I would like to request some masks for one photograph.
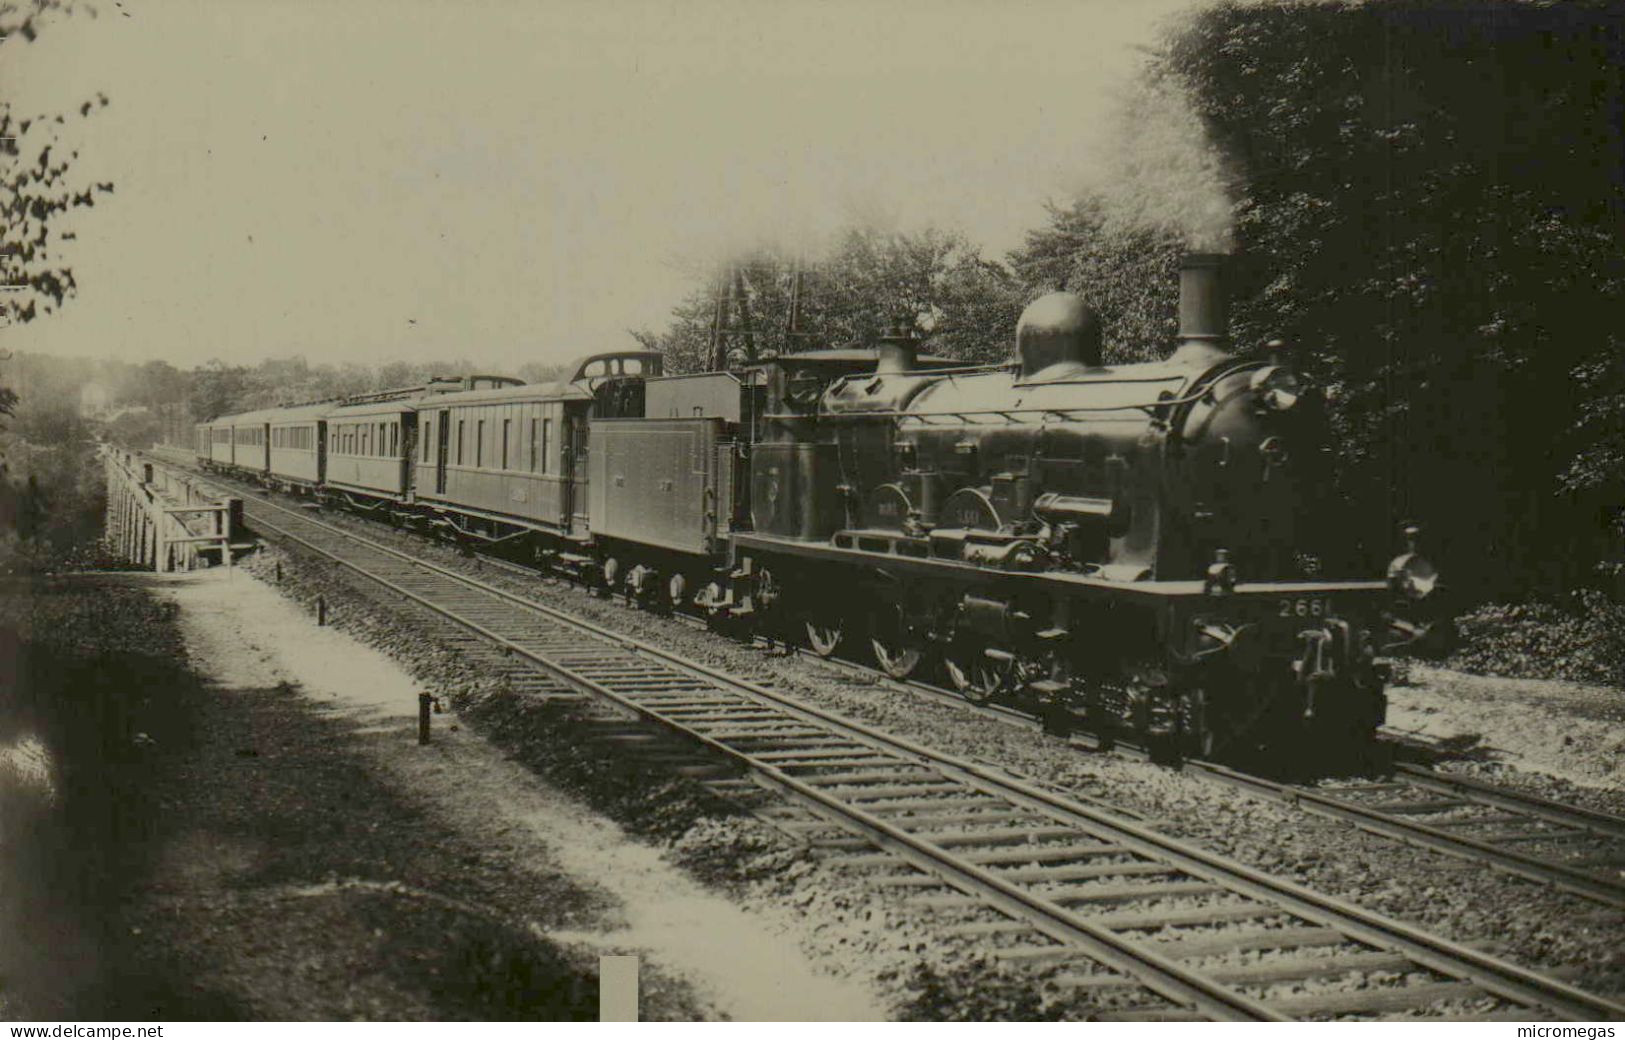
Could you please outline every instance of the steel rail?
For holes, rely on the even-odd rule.
[[[901,852],[916,865],[949,877],[970,894],[981,896],[1008,913],[1022,917],[1059,942],[1070,943],[1107,966],[1129,973],[1155,993],[1222,1021],[1288,1021],[1270,1008],[1139,944],[1123,938],[1050,901],[1026,891],[984,869],[797,779],[779,768],[681,724],[591,678],[583,676],[452,610],[279,526],[260,519],[258,523],[526,659],[560,681],[589,692],[701,744],[767,778],[776,787],[789,792],[877,840],[881,847]],[[648,653],[648,646],[560,613],[352,534],[302,517],[306,521],[461,583],[589,631],[635,653]]]
[[[1198,759],[1180,763],[1188,772],[1226,783],[1373,833],[1476,862],[1610,906],[1625,907],[1625,882],[1602,878],[1564,864],[1376,810],[1300,785],[1281,782]],[[1502,788],[1468,778],[1449,776],[1416,765],[1394,763],[1393,770],[1414,785],[1600,836],[1625,840],[1625,818]],[[1042,731],[1043,723],[1037,716],[998,704],[977,704],[952,691],[918,679],[897,679],[867,665],[844,658],[825,657],[790,644],[789,649],[805,659],[843,673],[870,678],[882,687],[956,706],[1011,725]],[[1096,740],[1068,737],[1069,744],[1094,750],[1101,747]],[[1149,759],[1146,749],[1121,742],[1116,748]],[[494,561],[519,573],[527,569],[520,565]]]
[[[1186,767],[1220,781],[1292,805],[1315,814],[1349,823],[1363,830],[1477,862],[1614,907],[1625,907],[1625,884],[1595,877],[1575,868],[1482,841],[1305,787],[1276,781],[1206,762],[1187,762]]]
[[[1300,785],[1280,782],[1207,761],[1187,760],[1182,764],[1187,770],[1380,835],[1491,866],[1508,873],[1614,907],[1625,906],[1625,883],[1595,876],[1574,867],[1376,810]],[[1471,779],[1440,774],[1420,766],[1396,763],[1393,769],[1415,785],[1579,830],[1625,839],[1625,818],[1501,788]],[[785,648],[804,659],[839,672],[870,679],[885,689],[914,694],[1009,724],[1041,731],[1044,723],[1035,715],[998,704],[978,704],[951,690],[917,679],[898,679],[868,665],[844,657],[820,655],[786,642]],[[518,575],[536,575],[537,570],[491,556],[482,561]],[[702,618],[673,613],[672,618],[696,627],[705,627]],[[1075,746],[1098,749],[1099,743],[1089,739],[1065,738]],[[1118,747],[1148,758],[1146,750],[1121,743]],[[765,645],[776,645],[778,641],[759,635],[754,638]]]
[[[1590,808],[1560,802],[1512,790],[1467,777],[1446,774],[1409,763],[1395,763],[1395,772],[1405,777],[1408,782],[1444,793],[1451,793],[1479,804],[1503,809],[1604,836],[1625,839],[1625,818]]]
[[[381,544],[261,500],[253,500],[351,541],[611,642],[727,688],[744,691],[755,698],[848,735],[924,761],[980,790],[1043,812],[1060,821],[1085,826],[1095,837],[1110,837],[1128,847],[1312,921],[1318,921],[1358,941],[1404,954],[1420,966],[1473,983],[1486,992],[1515,1003],[1544,1007],[1582,1019],[1625,1017],[1625,1006],[1345,902],[1331,898],[978,765],[854,723],[714,669]],[[853,818],[852,808],[764,763],[757,765],[750,757],[681,726],[638,703],[603,690],[605,697],[663,726],[684,732],[840,815]],[[285,535],[520,654],[570,683],[593,683],[498,635],[290,533]],[[935,864],[942,850],[871,816],[853,822],[887,841],[913,850]],[[1273,1017],[1266,1005],[1253,1011],[1215,994],[1214,1003],[1235,1012]],[[1037,898],[1012,886],[999,896],[1025,901]],[[1155,980],[1161,966],[1153,960],[1141,960],[1141,970]],[[956,876],[982,887],[974,871],[960,869]],[[1167,979],[1149,987],[1165,994]],[[1185,979],[1184,985],[1200,985],[1207,980]]]
[[[1376,810],[1299,785],[1290,785],[1214,763],[1190,760],[1183,764],[1192,772],[1383,836],[1479,863],[1611,906],[1625,906],[1625,883],[1595,876],[1569,866]],[[1465,778],[1446,776],[1421,767],[1400,763],[1393,768],[1414,785],[1601,836],[1625,839],[1625,818],[1528,795]],[[1012,725],[1042,730],[1041,720],[1027,712],[997,704],[976,704],[955,692],[918,679],[898,679],[848,657],[820,656],[796,645],[758,635],[753,638],[763,645],[781,645],[803,658],[836,671],[868,678],[885,688],[937,700]],[[493,555],[478,554],[479,561],[524,578],[546,573]],[[675,620],[693,627],[706,627],[703,619],[680,612],[669,615]],[[1096,740],[1069,738],[1074,746],[1099,749]],[[1130,744],[1118,744],[1119,749],[1149,758],[1148,752]]]

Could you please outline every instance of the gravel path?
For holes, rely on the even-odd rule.
[[[1580,790],[1574,799],[1617,813],[1625,813],[1625,692],[1613,688],[1572,682],[1476,676],[1413,663],[1409,684],[1392,688],[1389,726],[1440,742],[1454,749],[1466,763],[1482,763],[1472,771],[1541,792]]]
[[[418,685],[394,662],[333,628],[317,629],[306,614],[248,574],[213,571],[158,587],[180,607],[181,626],[193,661],[227,699],[244,690],[281,690],[290,710],[305,710],[326,730],[330,745],[423,819],[414,841],[461,847],[460,868],[478,867],[465,879],[455,870],[440,892],[452,900],[489,907],[493,918],[532,932],[584,975],[592,976],[599,953],[632,953],[644,958],[645,1018],[873,1019],[881,1012],[861,989],[818,974],[781,935],[663,862],[656,849],[629,839],[615,826],[547,786],[459,723],[455,713],[436,717],[434,742],[426,749],[415,745]],[[340,892],[390,893],[405,862],[380,863],[359,883],[345,877],[276,890],[290,898],[324,898]],[[390,819],[346,811],[329,836],[341,845],[344,833],[389,827]],[[264,853],[254,844],[205,859],[205,870],[231,871]],[[274,744],[249,760],[256,769],[285,754]],[[249,800],[243,811],[259,813],[263,808]]]

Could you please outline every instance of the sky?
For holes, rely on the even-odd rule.
[[[115,192],[62,222],[78,236],[58,250],[81,287],[60,312],[0,334],[6,349],[194,364],[302,355],[313,362],[470,359],[513,367],[632,345],[627,328],[661,328],[704,264],[740,246],[767,241],[808,246],[855,217],[907,229],[930,225],[962,231],[997,258],[1043,222],[1045,201],[1066,199],[1098,169],[1114,104],[1168,17],[1195,0],[667,0],[273,0],[91,0],[96,13],[52,18],[34,42],[0,42],[0,92],[19,116],[68,110],[101,91],[112,103],[63,131],[84,177],[115,182]]]

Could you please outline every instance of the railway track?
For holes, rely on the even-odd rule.
[[[1242,865],[1118,815],[970,761],[934,751],[787,698],[765,686],[747,682],[257,497],[244,500],[250,523],[264,533],[321,555],[535,669],[561,695],[594,697],[715,754],[811,815],[796,825],[810,838],[846,835],[829,862],[883,887],[903,891],[910,906],[944,916],[943,927],[986,939],[1001,959],[1047,968],[1051,982],[1090,995],[1110,1018],[1264,1020],[1403,1014],[1445,1018],[1625,1018],[1624,1005]]]
[[[1395,764],[1392,780],[1340,782],[1316,787],[1281,783],[1209,763],[1191,763],[1191,768],[1232,786],[1294,804],[1307,811],[1350,823],[1365,830],[1483,864],[1611,906],[1625,908],[1625,818],[1531,796],[1511,789],[1403,763]]]
[[[1625,906],[1625,818],[1526,795],[1513,789],[1434,771],[1413,764],[1395,763],[1392,780],[1346,782],[1318,787],[1276,780],[1214,763],[1191,761],[1183,764],[1189,772],[1390,838],[1479,863],[1613,907]],[[793,646],[789,649],[825,667],[865,678],[891,688],[974,711],[995,721],[1040,730],[1042,724],[1032,715],[998,704],[972,704],[956,693],[917,679],[897,680],[854,660],[822,657]],[[496,557],[481,555],[482,563],[524,578],[535,578],[535,569]],[[703,619],[678,614],[675,619],[703,628]],[[1145,750],[1126,743],[1119,750],[1149,758]],[[1073,739],[1081,748],[1097,747],[1085,737]]]

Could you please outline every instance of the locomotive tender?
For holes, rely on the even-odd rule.
[[[1379,579],[1323,572],[1350,569],[1338,526],[1326,528],[1325,420],[1316,395],[1279,359],[1247,359],[1228,353],[1218,256],[1193,256],[1181,273],[1179,346],[1165,361],[1104,366],[1098,315],[1075,293],[1050,293],[1026,307],[1009,363],[970,367],[919,355],[908,333],[886,336],[875,350],[817,350],[779,356],[742,371],[664,377],[658,353],[631,351],[589,356],[560,384],[531,386],[483,376],[323,405],[260,411],[198,424],[200,462],[549,564],[653,607],[701,610],[731,626],[804,643],[819,655],[861,649],[898,679],[932,667],[973,701],[1024,701],[1057,729],[1080,725],[1109,739],[1124,733],[1203,756],[1258,747],[1360,748],[1385,718],[1383,653],[1426,636],[1439,576],[1413,545]]]

